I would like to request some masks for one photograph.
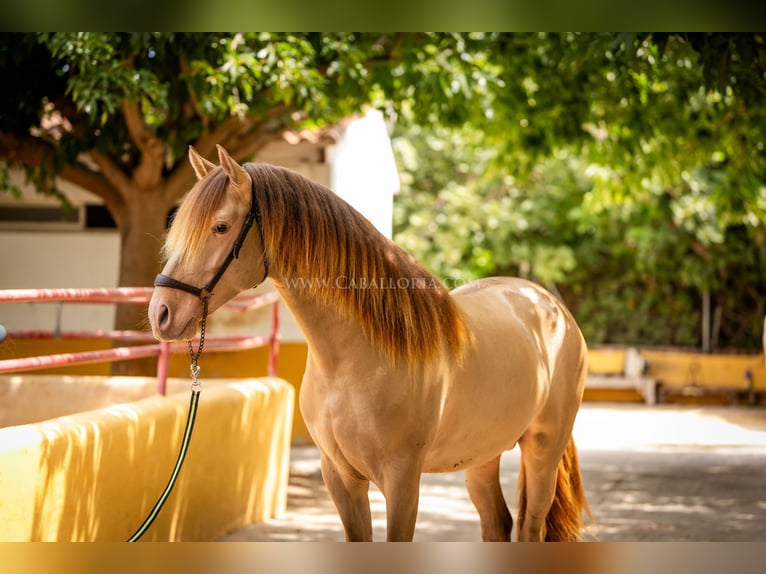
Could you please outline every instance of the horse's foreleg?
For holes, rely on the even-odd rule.
[[[381,490],[386,500],[387,528],[387,541],[412,541],[417,517],[419,497],[419,490],[421,469],[419,465],[405,464],[393,464],[385,475],[385,482],[381,486]]]
[[[369,484],[368,480],[352,476],[346,472],[343,472],[323,454],[321,464],[323,480],[337,509],[345,530],[346,541],[372,541],[372,524],[368,496]]]
[[[481,465],[465,469],[465,481],[471,499],[479,514],[482,536],[483,541],[509,541],[513,524],[512,518],[505,501],[499,479],[499,471],[500,455]]]

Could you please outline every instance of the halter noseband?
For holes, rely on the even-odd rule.
[[[215,287],[233,260],[239,257],[239,252],[254,221],[256,222],[264,252],[264,275],[259,284],[265,280],[269,273],[269,260],[265,245],[262,228],[261,214],[258,206],[253,182],[251,182],[251,201],[249,209],[241,230],[233,245],[231,250],[212,279],[202,288],[191,285],[163,274],[157,274],[154,283],[154,287],[166,287],[178,289],[199,297],[205,304],[212,295]]]

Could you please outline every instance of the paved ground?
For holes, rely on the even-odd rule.
[[[766,541],[766,408],[723,407],[679,407],[585,403],[574,428],[586,493],[597,522],[592,531],[600,541]],[[314,447],[293,447],[287,511],[277,518],[238,530],[221,539],[230,541],[341,541],[345,538],[337,515],[321,480],[318,452]],[[480,541],[478,518],[464,487],[462,473],[423,475],[415,541]],[[518,467],[518,449],[503,455],[501,474],[507,501],[515,501],[514,491]],[[375,540],[385,540],[385,506],[381,494],[373,487],[370,494]]]

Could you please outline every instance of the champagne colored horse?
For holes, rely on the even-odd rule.
[[[586,345],[571,314],[549,293],[533,283],[513,278],[484,279],[450,292],[407,253],[379,233],[366,219],[326,188],[285,169],[258,163],[237,164],[219,145],[219,167],[190,150],[190,160],[199,179],[177,212],[163,248],[167,261],[148,309],[154,335],[161,340],[192,339],[202,317],[201,292],[211,313],[238,293],[269,277],[298,322],[307,340],[309,353],[300,395],[300,409],[321,454],[323,479],[336,506],[349,541],[373,539],[368,493],[370,480],[379,487],[386,500],[387,540],[412,540],[416,521],[421,473],[464,471],[468,492],[479,513],[483,540],[510,540],[513,521],[501,491],[499,476],[500,455],[518,444],[521,450],[517,524],[519,541],[567,541],[580,539],[587,508],[571,431],[581,401],[586,371]],[[258,231],[248,234],[245,219],[254,220]],[[188,286],[209,285],[215,276],[219,281],[207,290]]]

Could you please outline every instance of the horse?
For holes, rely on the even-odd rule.
[[[501,490],[499,471],[500,455],[518,445],[522,454],[517,485],[517,541],[581,541],[586,513],[590,516],[571,430],[582,400],[586,370],[586,343],[572,315],[557,298],[533,282],[509,276],[481,279],[451,291],[412,256],[376,230],[361,214],[325,187],[287,169],[263,163],[237,163],[222,146],[217,146],[219,166],[189,148],[189,159],[198,180],[181,203],[162,246],[166,265],[157,279],[148,310],[153,336],[162,341],[191,340],[205,317],[240,292],[261,283],[268,276],[299,325],[307,341],[308,355],[298,403],[311,437],[320,451],[322,478],[339,514],[347,541],[372,541],[372,525],[368,493],[371,481],[379,488],[386,501],[386,540],[411,542],[415,531],[421,474],[463,471],[468,493],[478,512],[483,541],[510,541],[514,522]],[[247,233],[254,221],[257,232]]]

